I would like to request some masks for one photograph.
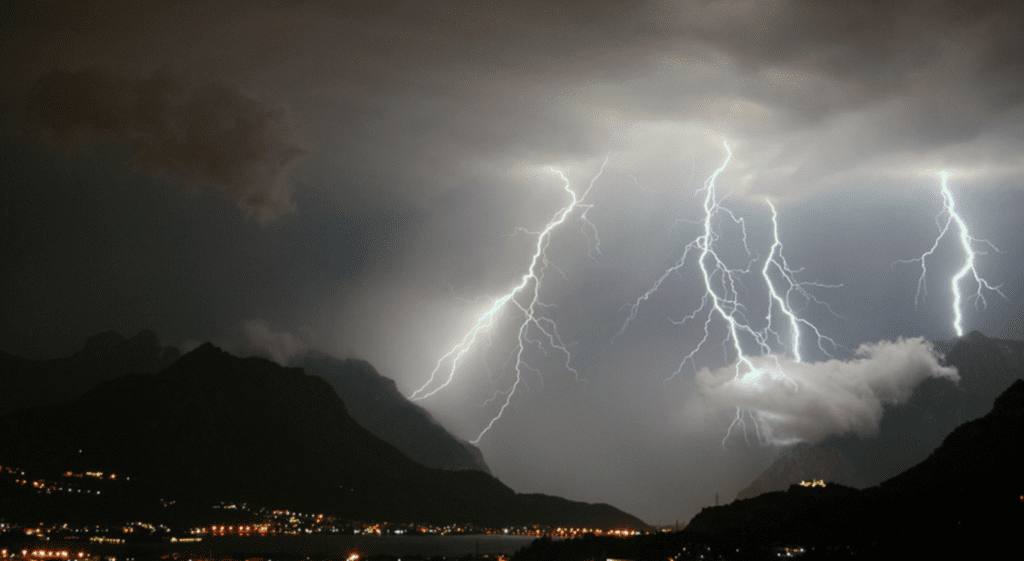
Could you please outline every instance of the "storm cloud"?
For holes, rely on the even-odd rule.
[[[280,215],[294,210],[293,184],[287,173],[294,161],[305,153],[290,129],[283,109],[266,105],[227,83],[213,83],[191,88],[172,67],[161,68],[144,78],[122,78],[93,66],[75,71],[53,69],[35,83],[25,103],[27,114],[54,142],[77,145],[99,141],[130,142],[136,166],[143,171],[171,182],[184,183],[193,189],[206,184],[221,189],[249,216],[265,224]]]
[[[963,260],[951,235],[929,257],[925,297],[914,302],[921,266],[910,262],[934,245],[941,202],[936,171],[950,171],[950,188],[973,235],[1001,249],[977,257],[980,272],[1004,293],[966,311],[965,328],[1003,337],[1024,337],[1024,242],[1019,221],[1024,202],[1024,3],[1012,0],[972,3],[950,0],[750,1],[240,1],[79,2],[13,0],[0,20],[2,131],[26,130],[72,150],[45,150],[12,132],[0,139],[5,204],[0,205],[0,255],[8,272],[0,312],[0,349],[37,359],[72,354],[85,338],[101,331],[153,329],[166,341],[208,341],[285,361],[305,348],[367,359],[409,396],[487,307],[524,277],[541,229],[570,200],[557,169],[575,186],[587,185],[607,157],[607,167],[586,198],[588,226],[579,207],[550,236],[538,311],[555,322],[580,380],[558,350],[527,342],[523,382],[502,418],[479,444],[495,474],[517,491],[549,493],[621,507],[651,522],[683,518],[747,485],[775,454],[774,446],[720,445],[738,406],[760,413],[775,442],[874,431],[879,409],[928,376],[949,376],[923,341],[953,338],[950,279]],[[798,314],[837,342],[833,360],[809,348],[807,364],[782,363],[792,383],[737,384],[718,317],[705,329],[704,316],[679,323],[702,305],[703,280],[692,261],[667,277],[618,337],[630,309],[703,232],[699,189],[724,159],[727,140],[734,156],[717,181],[721,202],[742,224],[720,213],[714,242],[731,268],[750,270],[736,286],[746,319],[757,324],[770,310],[759,269],[772,248],[768,198],[778,211],[780,242],[789,265],[815,298],[791,301]],[[463,438],[474,438],[491,418],[494,394],[510,387],[520,312],[512,306],[462,362],[449,388],[419,403]],[[787,341],[770,340],[781,357]]]

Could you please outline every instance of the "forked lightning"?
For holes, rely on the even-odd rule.
[[[451,384],[461,363],[476,343],[479,337],[491,329],[504,311],[510,308],[519,311],[519,324],[514,357],[514,381],[507,390],[498,390],[487,402],[500,401],[501,407],[472,442],[476,444],[494,425],[502,417],[523,380],[523,369],[528,367],[524,361],[524,352],[527,342],[537,343],[527,338],[528,329],[532,326],[538,330],[551,348],[556,349],[566,357],[565,368],[579,380],[579,374],[571,365],[571,354],[559,335],[556,322],[542,313],[544,305],[539,298],[546,269],[550,264],[546,252],[554,230],[565,222],[574,211],[582,209],[580,218],[584,223],[584,233],[589,232],[596,245],[592,251],[600,252],[600,240],[597,236],[597,230],[585,214],[593,207],[583,202],[609,162],[607,156],[598,172],[591,180],[586,190],[580,195],[572,188],[570,182],[560,170],[549,168],[563,180],[565,192],[570,196],[570,202],[555,214],[542,231],[534,233],[536,242],[529,266],[517,284],[493,301],[492,305],[478,317],[472,328],[464,334],[461,340],[439,359],[426,383],[409,397],[413,400],[421,400],[429,397]]]
[[[984,244],[998,252],[997,248],[987,240],[972,237],[965,222],[955,208],[955,201],[948,185],[948,180],[951,174],[947,171],[939,171],[939,175],[943,202],[943,208],[936,219],[939,223],[945,216],[945,223],[940,227],[940,231],[932,246],[918,258],[897,261],[897,263],[919,262],[922,266],[915,298],[915,306],[919,303],[927,293],[926,282],[927,268],[926,259],[937,251],[940,242],[954,224],[959,234],[959,241],[965,257],[964,264],[951,279],[950,283],[953,296],[953,319],[952,326],[958,337],[963,337],[963,315],[961,308],[964,300],[960,288],[961,281],[969,274],[973,277],[977,290],[966,299],[975,299],[976,306],[985,307],[987,303],[984,297],[984,290],[992,291],[1006,298],[1000,290],[1001,285],[993,286],[978,273],[975,260],[977,255],[986,253],[973,249],[976,243]]]
[[[836,344],[809,321],[799,316],[794,302],[823,304],[808,291],[809,287],[832,288],[840,286],[796,281],[798,270],[791,269],[782,253],[783,246],[779,238],[778,217],[774,204],[767,202],[772,212],[773,238],[769,253],[759,271],[768,293],[768,303],[764,326],[758,328],[749,320],[747,310],[753,308],[754,302],[744,301],[737,288],[743,276],[752,274],[755,257],[742,268],[730,267],[714,248],[721,235],[714,227],[717,218],[722,214],[740,227],[742,245],[748,256],[752,255],[749,249],[745,222],[721,204],[716,188],[716,181],[732,159],[732,150],[725,140],[726,158],[720,167],[713,172],[698,193],[703,192],[703,233],[685,246],[683,254],[677,263],[664,272],[654,285],[630,306],[628,317],[619,332],[620,336],[638,314],[640,306],[652,296],[672,274],[683,268],[691,251],[697,254],[696,260],[703,284],[703,293],[700,307],[675,324],[682,324],[700,316],[704,317],[704,335],[692,350],[685,356],[669,379],[679,375],[688,362],[695,368],[695,357],[711,336],[711,327],[716,318],[725,324],[727,334],[722,344],[731,347],[735,362],[735,381],[759,388],[765,376],[775,380],[784,380],[796,386],[786,375],[773,349],[773,343],[786,348],[794,361],[801,362],[801,328],[813,332],[818,348],[827,355],[826,342],[834,348]],[[745,429],[745,416],[750,415],[760,440],[759,412],[737,409],[736,416],[726,434],[726,440],[736,426]],[[774,326],[776,309],[787,319],[789,330],[788,341],[784,341]],[[755,366],[754,356],[766,357],[773,366],[766,369]],[[755,355],[748,354],[744,349],[744,340],[750,345]],[[773,271],[781,279],[782,289],[772,279]]]

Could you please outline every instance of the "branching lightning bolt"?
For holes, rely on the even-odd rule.
[[[461,340],[438,360],[427,382],[410,396],[410,400],[421,400],[430,397],[451,384],[455,377],[456,370],[482,334],[488,333],[505,310],[509,308],[517,309],[521,313],[514,355],[514,381],[509,389],[496,391],[485,403],[500,401],[501,407],[472,442],[476,445],[503,415],[523,380],[523,369],[536,370],[525,364],[524,354],[527,344],[540,345],[540,341],[527,336],[531,327],[535,328],[551,348],[560,351],[565,357],[565,368],[579,380],[579,374],[571,365],[571,354],[559,335],[555,321],[542,314],[546,305],[540,299],[540,292],[547,267],[558,268],[548,260],[547,253],[553,231],[565,222],[576,209],[583,209],[580,217],[584,231],[594,242],[594,250],[600,255],[600,242],[596,227],[585,215],[593,206],[583,202],[607,165],[609,157],[606,158],[582,195],[578,195],[562,172],[554,168],[549,168],[562,179],[566,193],[570,196],[570,202],[556,213],[540,232],[530,232],[536,236],[536,242],[529,266],[517,284],[492,302],[491,306],[479,316],[471,329],[465,333]],[[444,364],[449,364],[446,375],[441,374]]]
[[[830,354],[824,347],[823,342],[827,341],[833,349],[839,345],[834,340],[822,334],[814,324],[798,316],[793,307],[792,300],[795,294],[807,302],[811,302],[824,306],[835,315],[828,303],[817,299],[807,288],[839,288],[843,285],[834,285],[796,280],[796,275],[803,269],[791,270],[782,253],[783,245],[779,238],[777,210],[771,200],[765,199],[772,212],[773,242],[769,255],[764,264],[762,276],[773,300],[790,322],[790,345],[792,356],[795,362],[803,362],[800,350],[800,326],[802,325],[813,331],[818,348],[826,355]],[[784,296],[779,294],[769,275],[771,269],[776,270],[782,277],[787,286]],[[772,307],[768,307],[766,331],[772,332]]]
[[[982,292],[986,289],[1006,298],[1000,289],[1001,285],[993,286],[978,273],[975,262],[975,256],[986,252],[973,249],[975,243],[985,244],[996,251],[1000,250],[987,240],[972,237],[966,224],[955,208],[955,201],[948,186],[949,172],[940,170],[939,175],[943,202],[943,207],[936,219],[939,223],[945,216],[945,223],[940,226],[940,231],[932,246],[918,258],[909,260],[900,260],[896,263],[920,262],[921,268],[915,300],[916,306],[927,292],[925,280],[927,273],[926,258],[932,255],[936,252],[940,242],[955,223],[959,234],[959,241],[965,257],[964,264],[951,279],[951,288],[953,295],[953,328],[959,338],[963,336],[963,317],[960,304],[964,299],[960,290],[960,283],[969,272],[973,277],[978,289],[966,299],[974,299],[977,306],[985,307],[987,303]]]
[[[695,356],[709,340],[711,323],[717,318],[725,324],[728,333],[722,343],[728,363],[735,359],[735,381],[760,388],[764,375],[773,380],[785,380],[798,390],[797,384],[786,375],[771,345],[772,338],[781,345],[786,346],[773,326],[773,310],[777,309],[789,322],[789,353],[794,361],[802,362],[800,335],[802,327],[813,332],[819,349],[827,355],[826,342],[834,348],[836,344],[809,321],[800,317],[793,302],[797,297],[807,303],[823,304],[808,291],[809,287],[832,288],[840,286],[796,281],[798,270],[791,269],[782,253],[783,246],[779,238],[778,215],[772,201],[766,201],[772,212],[773,239],[769,254],[759,272],[769,292],[769,303],[765,326],[759,329],[753,327],[737,288],[742,276],[750,274],[757,259],[753,258],[744,268],[729,267],[715,250],[714,243],[721,238],[714,228],[715,220],[721,212],[741,228],[743,248],[751,256],[744,221],[722,205],[716,191],[716,181],[733,156],[728,142],[722,142],[726,152],[724,163],[712,173],[698,193],[703,192],[703,233],[685,246],[682,258],[661,275],[649,290],[639,297],[630,307],[628,316],[617,336],[621,335],[637,316],[640,306],[654,294],[672,274],[683,268],[691,251],[697,254],[696,260],[703,282],[704,293],[699,307],[681,320],[672,322],[679,325],[704,315],[704,336],[684,358],[669,380],[680,374],[687,363],[694,367]],[[768,358],[773,367],[760,369],[743,349],[743,339],[752,342],[756,355]],[[745,412],[739,409],[723,440],[723,445],[735,427],[745,428]],[[761,437],[757,411],[749,412],[760,441]],[[772,279],[773,271],[786,289],[780,290]]]

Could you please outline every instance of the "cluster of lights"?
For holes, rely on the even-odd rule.
[[[539,526],[529,528],[524,527],[512,528],[504,528],[501,533],[508,535],[528,535],[569,538],[586,535],[623,537],[641,535],[640,531],[629,529],[616,529],[606,530],[598,528],[572,527],[558,527],[553,529]],[[485,531],[490,535],[491,531]]]
[[[380,525],[375,525],[364,528],[361,533],[364,535],[378,535],[378,536],[382,534],[382,530]],[[359,531],[356,531],[356,535],[360,533]]]
[[[102,536],[92,536],[88,539],[92,542],[100,544],[120,544],[124,543],[124,539],[120,538],[113,538]]]
[[[255,525],[212,525],[208,528],[193,529],[192,533],[198,534],[225,535],[242,535],[240,536],[252,535],[254,532],[260,535],[266,535],[270,530],[270,524],[259,524]]]
[[[603,535],[622,537],[640,535],[639,531],[627,529],[620,529],[606,530],[594,528],[567,528],[559,527],[554,530],[543,534],[553,537],[573,537],[590,534],[598,536]]]
[[[309,514],[298,512],[294,512],[287,510],[275,510],[271,513],[276,516],[286,515],[288,516],[304,518],[315,518],[322,519],[324,515],[322,514]],[[244,509],[244,503],[243,506]]]
[[[65,523],[59,526],[54,525],[45,527],[43,523],[39,523],[39,527],[14,524],[0,523],[0,532],[9,532],[14,531],[28,535],[35,535],[41,537],[45,537],[53,532],[70,533],[83,533],[87,534],[92,533],[100,534],[114,531],[111,528],[98,525],[77,527]],[[161,524],[161,527],[170,530]]]
[[[30,485],[40,493],[50,494],[54,492],[73,493],[91,495],[101,495],[101,490],[81,488],[70,482],[58,480],[20,478],[14,479],[14,484]],[[62,474],[64,478],[92,478],[107,481],[118,481],[120,477],[116,474],[97,471],[89,471],[78,473],[68,470]],[[19,468],[8,466],[0,466],[0,473],[6,473],[18,476],[25,476],[25,472]],[[130,480],[127,476],[124,480]]]
[[[123,533],[134,533],[136,527],[142,530],[146,530],[151,533],[155,532],[159,529],[169,533],[170,528],[162,524],[156,525],[140,521],[135,522],[130,522],[121,528]]]
[[[64,477],[76,477],[74,478],[90,477],[98,479],[105,479],[116,480],[118,476],[114,473],[105,474],[104,472],[96,471],[88,471],[80,473],[75,473],[69,470],[64,473]]]
[[[263,523],[251,524],[213,525],[189,529],[187,537],[170,536],[166,538],[172,543],[191,543],[203,541],[205,535],[262,536],[281,533],[290,534],[304,533],[339,532],[357,535],[403,535],[407,534],[438,535],[492,534],[567,537],[585,534],[617,536],[632,536],[641,533],[634,530],[604,530],[597,528],[560,527],[554,528],[540,525],[498,528],[478,527],[472,524],[460,524],[434,525],[430,524],[362,523],[351,522],[335,527],[335,518],[321,514],[308,514],[285,510],[269,510],[261,508],[258,512],[260,516],[278,518],[277,522],[270,520]],[[73,527],[66,523],[61,526],[44,527],[41,522],[38,528],[0,523],[0,530],[24,532],[29,535],[37,535],[48,540],[50,534],[56,531],[91,534],[93,536],[71,539],[86,539],[95,544],[111,544],[118,545],[126,543],[125,535],[140,532],[155,533],[161,531],[169,534],[172,530],[165,525],[134,521],[111,528],[98,526]],[[331,524],[327,527],[286,528],[283,524]],[[38,558],[65,559],[57,550],[52,553],[42,553]],[[223,502],[217,508],[230,508],[235,505]],[[113,532],[119,533],[121,537],[108,536]]]
[[[821,487],[823,488],[827,486],[824,481],[820,479],[813,480],[804,480],[800,481],[799,485],[803,487]]]
[[[22,550],[23,555],[30,555],[34,557],[45,558],[69,558],[69,551],[35,550],[29,552]],[[78,559],[84,557],[84,553],[80,551],[77,555]]]
[[[635,536],[640,534],[640,532],[636,530],[622,529],[618,529],[616,530],[610,530],[604,533],[604,535],[608,535],[620,537]]]
[[[85,552],[79,552],[76,553],[65,550],[31,550],[23,549],[20,554],[24,557],[32,557],[40,559],[72,559],[76,558],[80,559],[85,557]],[[16,555],[16,552],[9,552],[6,548],[0,551],[0,556],[7,557]]]
[[[248,510],[248,503],[241,503],[240,505],[233,503],[228,503],[222,500],[219,504],[211,506],[214,509],[231,509]]]

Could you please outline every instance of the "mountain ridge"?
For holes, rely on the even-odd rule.
[[[87,339],[82,349],[70,356],[46,360],[30,360],[0,351],[0,415],[40,405],[49,405],[66,402],[78,397],[97,384],[134,372],[156,372],[165,368],[179,358],[181,352],[175,347],[161,346],[159,339],[152,331],[142,330],[133,337],[127,339],[114,331],[103,332]]]
[[[360,425],[401,451],[410,458],[428,467],[450,470],[473,469],[491,474],[481,451],[476,446],[454,436],[425,409],[411,402],[399,392],[393,380],[381,374],[368,362],[357,359],[338,359],[328,355],[314,352],[294,363],[329,382],[348,407],[349,413]]]
[[[17,411],[0,418],[0,465],[12,465],[55,479],[67,471],[99,471],[129,475],[137,500],[120,503],[121,512],[153,511],[158,499],[169,498],[202,511],[218,499],[325,513],[350,519],[437,522],[468,522],[497,526],[516,524],[582,525],[601,527],[647,527],[642,521],[608,505],[589,505],[555,497],[517,494],[495,478],[478,471],[449,471],[423,467],[356,424],[329,383],[298,368],[283,367],[262,358],[238,358],[208,343],[184,355],[160,373],[133,373],[101,383],[72,402]],[[9,507],[25,516],[46,514],[46,508],[33,504]]]

